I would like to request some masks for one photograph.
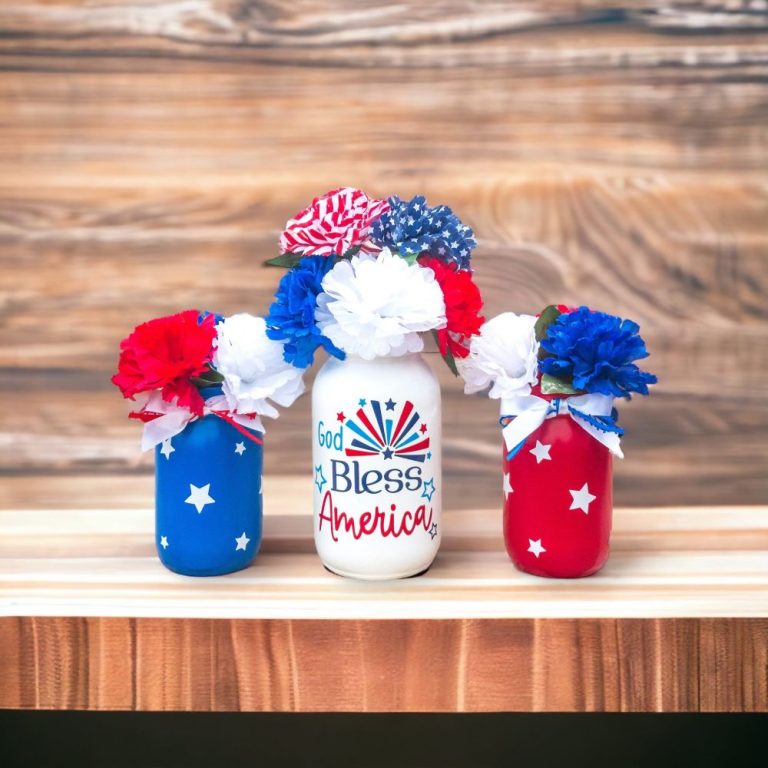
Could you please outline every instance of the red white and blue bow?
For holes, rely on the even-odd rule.
[[[182,432],[187,425],[200,418],[187,408],[164,401],[159,390],[149,394],[145,403],[139,411],[130,413],[130,417],[144,421],[144,428],[141,445],[143,451],[149,450]],[[239,414],[230,410],[225,397],[220,394],[205,400],[203,416],[213,415],[224,420],[246,437],[257,444],[263,444],[262,438],[252,430],[264,431],[260,417],[256,414]]]
[[[521,449],[526,438],[535,432],[547,419],[562,415],[570,416],[578,425],[599,442],[604,445],[617,457],[624,458],[619,442],[624,430],[616,424],[616,413],[613,407],[613,397],[599,394],[589,394],[548,400],[532,394],[507,397],[501,400],[501,425],[507,452],[507,459],[511,458]]]

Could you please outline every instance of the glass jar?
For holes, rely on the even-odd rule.
[[[504,536],[507,553],[519,569],[538,576],[565,578],[589,576],[599,570],[607,560],[612,522],[612,456],[609,450],[572,419],[561,405],[558,415],[545,420],[541,426],[527,438],[512,458],[503,458]],[[551,401],[555,397],[541,396]]]
[[[156,484],[156,544],[160,560],[171,570],[184,575],[209,576],[229,573],[248,567],[259,549],[262,533],[262,468],[263,454],[262,433],[242,427],[242,432],[213,413],[189,423],[181,433],[157,446],[155,450]],[[200,391],[205,399],[219,393],[220,389],[212,388]]]
[[[342,361],[331,357],[320,369],[313,386],[312,411],[314,507],[314,534],[317,551],[325,567],[338,574],[359,579],[378,580],[411,577],[428,569],[437,554],[441,538],[441,399],[438,379],[419,353],[397,357],[381,357],[369,361],[351,355]]]

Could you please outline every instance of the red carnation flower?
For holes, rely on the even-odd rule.
[[[181,313],[152,320],[140,325],[122,342],[117,374],[112,377],[112,382],[121,389],[124,397],[132,399],[138,393],[160,389],[164,400],[188,408],[197,415],[202,415],[204,400],[190,379],[205,372],[212,357],[214,339],[216,335],[214,314],[209,314],[198,323],[199,314],[198,310],[188,310]]]
[[[447,327],[437,332],[440,351],[444,358],[449,350],[454,357],[465,358],[469,353],[469,344],[471,337],[478,334],[485,318],[480,314],[482,308],[482,300],[480,292],[469,270],[461,270],[452,262],[446,263],[435,257],[421,257],[418,264],[432,269],[443,293],[446,310]]]
[[[326,256],[334,254],[342,256],[352,248],[357,247],[364,252],[379,251],[368,240],[371,224],[390,208],[387,201],[370,198],[361,190],[348,187],[334,190],[314,199],[310,206],[300,212],[286,224],[286,228],[280,238],[281,253]]]

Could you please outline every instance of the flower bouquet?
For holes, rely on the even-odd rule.
[[[633,393],[648,395],[648,385],[656,383],[656,377],[640,369],[635,362],[649,356],[636,323],[584,307],[573,309],[560,305],[547,307],[538,317],[503,313],[485,323],[478,336],[471,341],[469,354],[458,363],[467,393],[487,391],[491,398],[501,399],[501,422],[504,442],[504,535],[508,554],[520,569],[539,576],[574,577],[590,575],[601,568],[608,556],[612,514],[612,456],[623,457],[619,441],[623,431],[616,421],[615,398],[630,398]]]
[[[217,575],[242,569],[251,562],[260,547],[262,510],[261,481],[264,429],[261,416],[278,417],[276,405],[289,406],[305,391],[301,371],[284,360],[282,344],[267,337],[265,320],[244,313],[227,317],[190,310],[141,324],[122,342],[117,374],[112,379],[126,398],[138,400],[139,408],[129,415],[143,423],[142,449],[155,449],[156,485],[156,544],[161,561],[171,570],[188,575]]]
[[[446,206],[430,207],[422,195],[405,202],[394,196],[384,200],[373,199],[358,189],[342,188],[318,198],[288,222],[280,238],[281,254],[267,263],[286,268],[267,318],[267,336],[284,344],[284,360],[302,370],[312,364],[318,348],[330,355],[318,374],[313,389],[314,530],[317,549],[324,564],[338,574],[369,579],[396,578],[417,574],[430,566],[439,545],[441,497],[441,418],[439,385],[434,374],[420,357],[426,332],[434,334],[442,356],[455,374],[457,361],[469,354],[470,340],[480,330],[482,301],[470,268],[470,254],[476,243],[472,231]]]

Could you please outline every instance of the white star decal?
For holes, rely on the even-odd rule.
[[[504,473],[503,490],[505,498],[510,494],[514,492],[511,484],[510,477],[509,473]]]
[[[167,537],[165,536],[161,536],[160,540],[160,544],[163,549],[167,549],[168,545],[169,546]]]
[[[236,544],[236,550],[245,550],[250,540],[244,531],[241,536],[235,538]]]
[[[548,551],[542,546],[541,539],[537,540],[533,540],[529,539],[529,547],[527,551],[533,553],[538,560],[540,554]]]
[[[551,444],[543,444],[537,439],[536,446],[529,452],[536,457],[537,464],[544,460],[551,460],[550,452]]]
[[[162,446],[160,450],[160,453],[165,456],[167,461],[170,457],[171,453],[175,452],[175,449],[172,445],[170,438],[162,441]]]
[[[206,505],[215,503],[215,501],[209,494],[210,484],[200,487],[198,487],[190,483],[190,496],[184,501],[186,503],[194,505],[199,515],[201,513]]]
[[[246,450],[245,444],[242,441],[237,443],[234,450],[238,455],[242,455]]]
[[[589,506],[596,498],[596,496],[590,493],[588,488],[588,484],[586,483],[578,490],[569,490],[569,492],[572,496],[572,502],[569,510],[580,509],[587,515],[589,511]]]

